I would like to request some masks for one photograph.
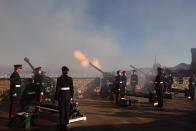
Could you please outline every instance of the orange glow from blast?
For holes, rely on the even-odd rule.
[[[87,60],[87,58],[79,51],[75,51],[74,53],[74,57],[81,62]]]
[[[101,68],[101,67],[98,60],[96,59],[89,62],[92,62],[90,63],[99,68]]]
[[[80,61],[81,66],[83,67],[87,67],[89,65],[89,61],[88,60],[85,56],[84,54],[83,54],[79,51],[75,51],[73,55],[74,55],[75,58],[79,61]]]
[[[87,67],[89,65],[89,61],[84,54],[83,54],[79,51],[75,51],[73,54],[75,58],[79,61],[82,67]],[[101,68],[101,67],[98,60],[96,59],[91,61],[90,62],[90,63],[99,68]]]
[[[89,65],[89,61],[87,60],[83,60],[85,61],[81,61],[81,65],[84,67],[87,67]]]

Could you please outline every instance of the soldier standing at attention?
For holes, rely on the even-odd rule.
[[[124,97],[123,95],[124,98],[126,96],[127,86],[127,78],[126,71],[123,71],[122,74],[122,78],[123,86],[123,90],[124,94],[123,92]]]
[[[38,103],[41,103],[42,102],[43,92],[43,86],[44,82],[43,84],[42,70],[41,67],[38,67],[34,70],[36,70],[36,75],[34,77],[34,83],[36,84],[34,84],[36,88],[36,98]],[[35,112],[40,111],[40,110],[39,106],[38,109],[36,106]]]
[[[73,85],[73,81],[71,77],[68,76],[69,68],[65,66],[63,66],[62,69],[62,74],[57,80],[56,91],[55,95],[55,99],[58,100],[60,116],[60,128],[67,128],[67,124],[69,124],[70,112],[70,102],[73,97],[74,93]]]
[[[158,68],[157,71],[158,73],[155,80],[155,87],[157,98],[158,103],[158,107],[161,108],[163,105],[163,98],[164,84],[165,79],[162,68]]]
[[[171,73],[170,73],[167,80],[168,80],[168,91],[171,92],[171,90],[173,82],[173,77]]]
[[[117,72],[117,76],[115,78],[115,83],[116,97],[116,103],[117,105],[120,99],[120,93],[122,86],[123,82],[122,81],[121,70],[118,70]]]
[[[10,77],[10,93],[9,91],[10,97],[10,101],[11,99],[10,106],[9,115],[9,119],[12,119],[14,117],[15,113],[15,106],[19,101],[21,90],[21,79],[19,73],[20,71],[21,73],[22,65],[14,65],[14,68],[15,70]]]
[[[193,73],[189,79],[189,94],[188,99],[193,100],[194,98],[195,87],[196,81],[195,80],[195,76]]]
[[[133,70],[133,72],[131,76],[131,84],[132,92],[135,92],[135,89],[138,84],[138,77],[136,73],[136,70]]]

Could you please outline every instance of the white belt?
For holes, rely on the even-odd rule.
[[[29,95],[34,94],[36,94],[36,92],[32,91],[34,92],[28,92]]]
[[[70,90],[70,87],[62,87],[61,90],[65,91],[66,90]]]
[[[21,87],[21,85],[16,85],[16,87]]]
[[[159,83],[163,84],[163,82],[155,82],[156,84]]]
[[[36,83],[38,85],[43,84],[45,83]]]

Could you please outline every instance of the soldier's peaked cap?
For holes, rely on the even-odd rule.
[[[121,73],[126,73],[126,71],[124,71]]]
[[[65,71],[69,71],[69,68],[67,66],[63,66],[62,69],[63,73]]]
[[[158,67],[157,70],[160,71],[163,69],[160,67]]]
[[[36,70],[41,70],[41,67],[37,67],[37,68],[34,69]]]
[[[20,64],[16,65],[14,65],[14,68],[17,69],[22,69],[22,65]]]

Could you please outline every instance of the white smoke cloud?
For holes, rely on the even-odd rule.
[[[104,71],[111,71],[120,68],[127,68],[129,64],[141,67],[150,66],[153,64],[155,55],[157,57],[157,61],[166,66],[172,66],[182,62],[190,63],[191,58],[190,49],[191,47],[195,47],[196,39],[195,35],[196,33],[196,19],[194,1],[186,2],[184,0],[162,1],[153,0],[138,2],[129,1],[123,2],[117,2],[111,3],[108,12],[103,12],[108,21],[104,21],[105,23],[100,26],[96,26],[96,21],[92,15],[93,14],[86,13],[90,5],[88,0],[76,1],[65,1],[41,0],[33,1],[19,0],[12,2],[1,0],[0,5],[0,59],[2,67],[10,67],[14,64],[21,63],[27,67],[23,60],[25,56],[29,57],[35,66],[41,65],[50,69],[60,69],[63,64],[69,66],[73,74],[97,74],[96,70],[89,68],[83,69],[80,64],[72,55],[75,50],[79,50],[85,54],[90,60],[94,59],[98,59]],[[124,45],[119,41],[122,39],[118,34],[117,26],[128,27],[133,32],[141,32],[141,41],[130,41],[128,45]],[[117,23],[115,26],[112,26],[113,21]],[[125,32],[121,30],[119,34]],[[132,25],[128,25],[130,21]],[[125,35],[129,37],[129,33]]]
[[[93,22],[89,16],[85,14],[85,10],[88,5],[87,1],[82,1],[74,3],[70,1],[64,3],[64,7],[56,10],[55,4],[52,2],[47,3],[47,6],[39,2],[26,1],[20,5],[19,3],[14,5],[6,2],[1,2],[0,15],[1,23],[0,21],[1,36],[0,34],[1,47],[0,51],[1,55],[1,61],[6,61],[3,66],[8,66],[17,63],[24,63],[22,59],[26,56],[30,58],[34,65],[38,66],[39,65],[49,68],[54,69],[60,69],[62,65],[68,65],[73,73],[78,74],[75,72],[86,73],[98,73],[93,69],[84,69],[81,67],[79,62],[75,60],[72,54],[76,50],[80,50],[86,54],[88,58],[99,59],[102,66],[104,70],[112,70],[121,65],[115,66],[122,55],[120,46],[112,35],[112,33],[109,28],[105,27],[100,29],[96,28]],[[10,7],[9,9],[5,7]]]

